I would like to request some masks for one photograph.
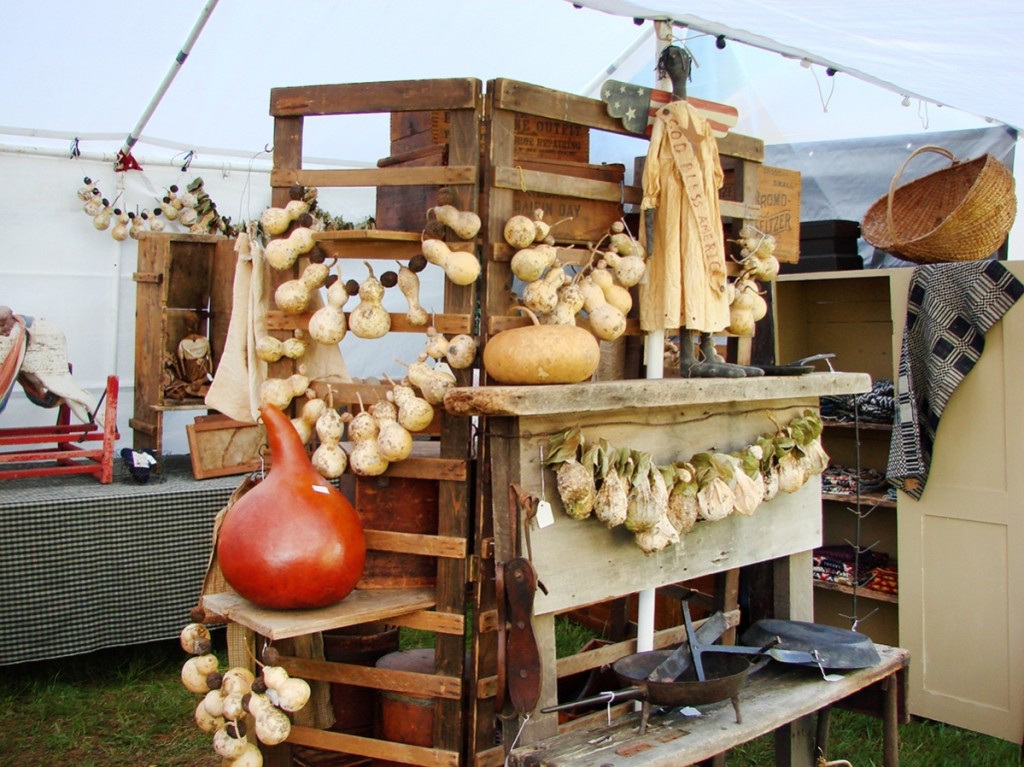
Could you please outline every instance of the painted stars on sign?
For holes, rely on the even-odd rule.
[[[614,80],[608,80],[603,85],[601,91],[601,100],[605,102],[610,116],[621,120],[625,129],[634,133],[650,133],[653,120],[657,110],[672,99],[672,95],[669,91],[654,89]],[[689,96],[687,101],[709,122],[716,138],[723,138],[738,121],[738,110],[734,107]]]

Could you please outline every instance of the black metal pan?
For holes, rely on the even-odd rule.
[[[704,681],[698,680],[693,666],[686,670],[678,680],[670,682],[657,682],[648,680],[648,675],[671,654],[673,650],[653,650],[626,656],[612,663],[612,670],[619,682],[629,686],[622,689],[540,709],[546,713],[597,704],[610,704],[625,700],[640,700],[644,703],[640,726],[640,734],[645,732],[651,705],[669,707],[694,706],[731,699],[738,723],[742,721],[739,705],[738,694],[753,666],[748,656],[706,651],[703,658]]]

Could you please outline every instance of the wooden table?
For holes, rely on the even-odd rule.
[[[685,717],[676,708],[664,715],[652,715],[645,734],[638,735],[639,713],[633,712],[613,721],[610,726],[595,725],[556,736],[513,750],[508,763],[514,767],[679,767],[698,763],[817,712],[827,712],[829,707],[873,685],[883,689],[883,743],[885,767],[898,767],[898,724],[905,719],[899,693],[909,662],[909,652],[903,649],[877,645],[882,661],[873,667],[846,672],[840,682],[826,682],[818,670],[771,662],[766,668],[751,675],[741,691],[739,705],[742,721],[737,724],[734,710],[728,701],[703,707],[701,717]]]

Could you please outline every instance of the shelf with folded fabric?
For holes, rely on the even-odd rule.
[[[798,359],[818,353],[833,353],[832,368],[870,374],[872,391],[855,397],[822,397],[821,410],[824,425],[822,443],[831,463],[822,476],[822,546],[858,545],[861,551],[886,551],[895,559],[898,553],[898,499],[888,488],[887,473],[893,430],[895,397],[893,383],[897,373],[905,307],[905,294],[910,270],[893,270],[799,274],[781,276],[774,286],[777,317],[777,359]],[[898,600],[894,595],[865,587],[814,579],[815,621],[849,628],[853,624],[877,642],[900,644]]]
[[[860,498],[860,507],[865,510],[876,508],[882,508],[897,509],[897,500],[881,493],[861,493]],[[822,492],[822,500],[845,504],[849,506],[855,506],[858,500],[856,494],[845,494]]]
[[[859,598],[864,598],[894,604],[898,604],[898,595],[873,589],[863,586],[855,588],[849,585],[816,579],[814,581],[814,588],[822,590],[836,592],[851,596],[855,595]]]
[[[856,430],[888,432],[892,432],[892,423],[872,422],[861,421],[859,424],[852,421],[842,421],[827,419],[823,419],[823,426],[828,429]]]

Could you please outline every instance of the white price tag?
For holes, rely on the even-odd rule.
[[[536,503],[535,512],[535,517],[539,528],[542,529],[553,524],[554,522],[553,512],[551,504],[546,499],[541,499]]]

